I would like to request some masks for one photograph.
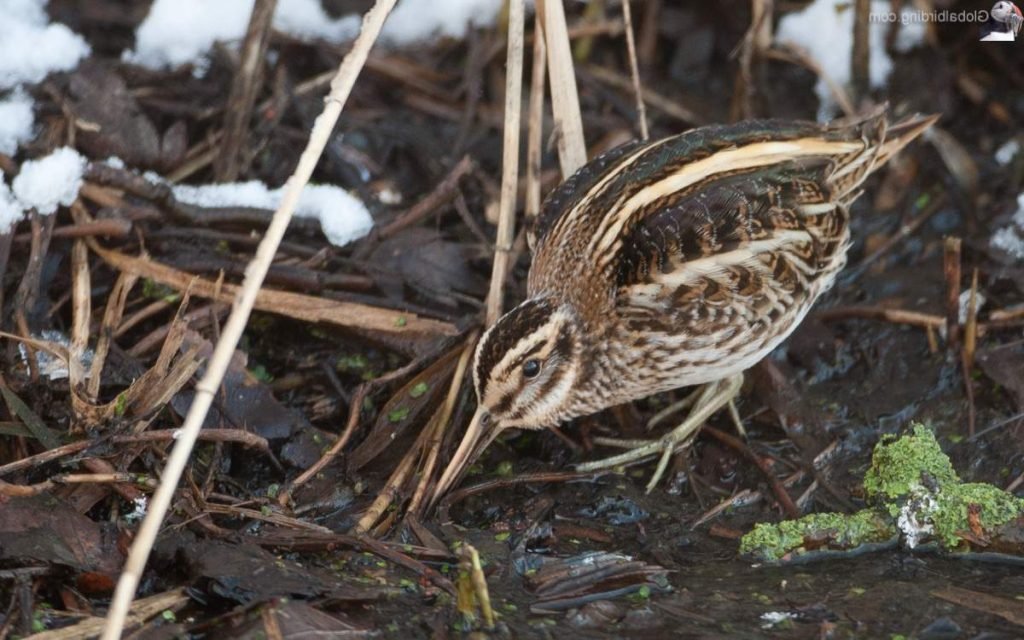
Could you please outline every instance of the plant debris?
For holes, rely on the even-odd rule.
[[[255,307],[202,426],[127,615],[131,637],[445,636],[482,631],[510,637],[676,635],[707,637],[945,637],[1020,636],[1021,496],[1024,489],[1024,265],[1019,256],[1024,175],[1019,48],[978,42],[980,25],[920,15],[986,9],[975,2],[889,3],[631,2],[628,20],[621,2],[537,3],[520,26],[499,0],[448,3],[400,0],[364,64],[312,176],[303,211],[338,214],[339,228],[302,216],[291,221],[255,299]],[[163,0],[26,0],[0,4],[0,354],[0,637],[87,638],[98,635],[175,443],[281,192],[292,175],[370,0],[174,2]],[[702,432],[668,459],[663,484],[645,495],[646,464],[592,475],[574,471],[607,438],[651,439],[671,429],[690,388],[668,392],[548,430],[514,432],[497,440],[452,492],[435,496],[438,479],[475,409],[472,352],[488,317],[523,300],[529,266],[528,227],[543,198],[577,165],[647,131],[654,140],[700,125],[752,118],[806,118],[885,103],[894,114],[941,113],[941,131],[893,159],[852,207],[850,265],[786,343],[750,371],[734,411],[711,416]],[[160,22],[175,15],[196,27],[180,34]],[[878,20],[882,10],[912,16],[914,24]],[[829,563],[789,564],[845,556],[842,572]]]
[[[776,524],[759,524],[741,540],[740,552],[760,560],[788,562],[855,553],[891,546],[898,538],[911,550],[931,542],[950,552],[989,551],[1019,556],[1024,550],[1019,545],[1020,527],[1024,525],[1024,499],[986,483],[962,483],[930,430],[917,423],[910,433],[899,438],[884,440],[876,445],[871,467],[864,479],[865,496],[875,506],[852,514],[820,513]]]

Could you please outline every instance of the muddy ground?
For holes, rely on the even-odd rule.
[[[937,24],[927,44],[898,55],[888,87],[853,97],[857,103],[888,101],[895,112],[941,113],[941,134],[911,146],[856,203],[850,263],[837,284],[782,347],[748,374],[738,407],[749,437],[739,448],[706,433],[673,461],[667,481],[645,496],[651,463],[600,477],[522,482],[522,475],[571,470],[572,462],[602,455],[588,445],[595,434],[641,434],[647,419],[686,391],[655,397],[565,426],[562,439],[547,431],[505,437],[491,447],[462,486],[481,485],[434,508],[407,511],[422,478],[413,473],[365,535],[352,532],[445,396],[459,342],[480,322],[492,262],[493,210],[500,178],[504,41],[495,28],[472,30],[467,38],[376,51],[358,83],[314,180],[342,185],[371,205],[378,231],[346,248],[334,248],[308,222],[291,228],[267,286],[443,323],[454,334],[373,332],[257,311],[208,428],[233,430],[218,441],[201,441],[138,593],[157,600],[134,638],[353,637],[458,637],[468,632],[527,638],[1014,638],[1024,636],[1024,574],[1014,558],[894,548],[795,565],[766,566],[738,556],[738,538],[755,524],[786,517],[766,476],[747,456],[752,451],[803,512],[856,510],[865,504],[861,484],[875,442],[918,421],[931,426],[963,479],[1021,491],[1024,468],[1024,264],[990,243],[997,230],[1009,227],[1024,185],[1024,152],[1001,164],[995,152],[1024,131],[1024,50],[1020,43],[981,44],[963,25]],[[89,253],[92,341],[107,330],[114,338],[94,404],[114,407],[104,413],[73,410],[68,385],[34,376],[10,341],[2,352],[8,414],[0,425],[0,638],[70,627],[104,613],[138,520],[130,517],[138,498],[152,492],[198,373],[187,374],[167,405],[146,405],[151,389],[116,406],[131,383],[153,367],[182,298],[179,291],[143,273],[126,297],[125,324],[108,325],[103,313],[118,277],[129,268],[99,251],[150,257],[190,275],[236,283],[267,218],[245,212],[187,210],[129,183],[129,174],[94,170],[76,208],[131,231],[97,235]],[[119,61],[149,3],[111,0],[51,0],[49,13],[86,37],[95,52],[75,73],[53,75],[31,91],[42,107],[40,135],[14,158],[2,157],[4,172],[59,145],[71,144],[96,161],[116,153],[132,167],[207,184],[237,59],[218,48],[207,73],[145,71]],[[735,52],[750,24],[749,2],[688,3],[634,2],[643,82],[671,106],[648,108],[653,136],[748,115],[814,119],[816,75],[787,55],[757,54],[745,81]],[[305,42],[272,33],[268,66],[244,144],[248,158],[239,177],[280,185],[292,171],[327,85],[305,82],[335,68],[348,46]],[[576,39],[584,128],[591,154],[636,135],[620,9],[609,1],[602,15],[570,3],[569,27],[592,26],[588,49]],[[32,308],[16,307],[30,261],[31,226],[21,223],[3,277],[5,331],[69,333],[78,300],[70,299],[73,239],[56,232],[43,254]],[[138,110],[164,142],[153,146],[116,127],[69,137],[71,119],[108,108],[113,85],[119,103]],[[181,362],[192,345],[206,354],[228,307],[199,293],[189,300],[191,331],[171,354]],[[478,549],[499,623],[488,633],[470,600],[457,545]],[[947,331],[947,293],[970,290],[974,273],[984,302],[975,325]],[[452,452],[475,401],[461,388],[441,459]],[[350,425],[351,442],[314,477],[294,483]],[[522,299],[529,259],[523,251],[508,281],[508,304]],[[960,275],[953,283],[944,268],[945,238],[961,238]],[[558,181],[554,151],[543,155],[546,191]],[[569,582],[565,571],[605,564],[608,569]],[[365,10],[368,2],[325,2],[337,13]],[[83,224],[62,208],[56,230]],[[966,2],[934,2],[937,8],[977,9]],[[732,434],[727,414],[708,424]],[[39,454],[79,443],[52,461]],[[801,2],[782,2],[777,12],[798,10]],[[157,431],[150,442],[128,436]],[[773,626],[769,613],[789,614]]]

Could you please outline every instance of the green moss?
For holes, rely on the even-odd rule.
[[[393,423],[398,423],[407,418],[411,411],[409,407],[399,407],[394,409],[388,413],[388,420]]]
[[[409,394],[412,398],[418,398],[424,395],[429,389],[428,383],[423,382],[419,382],[414,386],[410,389]]]
[[[777,524],[759,524],[741,540],[741,552],[769,561],[778,561],[789,555],[800,555],[823,549],[843,551],[869,543],[886,541],[897,533],[897,524],[907,536],[908,545],[912,546],[921,540],[934,540],[950,551],[964,544],[962,533],[972,531],[971,512],[975,514],[974,528],[980,527],[985,534],[1024,514],[1024,500],[991,485],[961,483],[948,457],[943,453],[934,436],[926,427],[917,424],[911,433],[899,439],[887,438],[876,446],[871,467],[864,480],[865,492],[877,507],[848,516],[840,514],[817,514]]]
[[[940,487],[949,483],[958,483],[959,479],[949,459],[942,451],[932,432],[921,424],[914,424],[912,433],[897,439],[885,438],[875,446],[872,464],[864,479],[864,488],[867,497],[871,500],[888,505],[908,495],[913,486],[936,484]],[[896,514],[890,509],[890,514]]]
[[[958,532],[970,531],[969,514],[972,504],[977,506],[978,523],[984,532],[988,532],[1024,514],[1024,500],[994,486],[980,483],[969,483],[944,486],[936,497],[938,507],[932,517],[936,536],[947,549],[957,548],[962,540]]]
[[[833,550],[853,549],[865,544],[883,542],[892,538],[896,532],[890,519],[873,510],[866,510],[850,515],[828,513],[812,514],[796,520],[786,521],[776,524],[759,524],[741,539],[740,552],[768,561],[777,561],[790,554],[798,555],[822,548]]]

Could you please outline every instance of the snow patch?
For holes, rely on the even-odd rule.
[[[46,0],[0,0],[0,88],[10,88],[22,83],[37,83],[53,71],[66,71],[74,68],[81,59],[89,55],[90,49],[83,38],[61,24],[51,24],[45,10]]]
[[[907,548],[914,549],[920,542],[934,532],[934,526],[931,520],[932,515],[937,511],[938,505],[933,494],[923,486],[914,484],[909,487],[909,500],[901,507],[897,522],[897,526],[905,537]]]
[[[366,235],[373,226],[373,219],[363,203],[339,187],[327,185],[308,185],[303,189],[295,214],[298,217],[319,219],[322,231],[329,241],[336,246],[343,246]],[[174,197],[185,203],[206,207],[248,207],[275,209],[279,206],[284,193],[284,187],[272,190],[258,180],[248,182],[197,186],[181,185],[173,187]]]
[[[32,98],[20,89],[16,89],[5,98],[0,100],[0,153],[13,155],[21,143],[31,139],[34,125],[34,104]]]
[[[990,241],[992,246],[1003,251],[1017,259],[1024,260],[1024,192],[1018,196],[1018,209],[1012,219],[1012,224],[996,231]]]
[[[968,289],[961,292],[959,299],[959,321],[961,325],[966,324],[970,304],[971,290]],[[981,291],[975,291],[975,309],[976,313],[980,311],[987,300]]]
[[[771,629],[784,622],[794,620],[796,619],[796,615],[792,612],[778,611],[764,612],[760,617],[762,622],[761,629]]]
[[[0,153],[13,155],[20,144],[31,138],[34,124],[33,99],[21,90],[20,85],[37,83],[54,71],[67,71],[73,69],[81,59],[89,55],[91,50],[83,38],[70,30],[67,26],[50,22],[45,10],[47,0],[0,0],[0,93],[8,89],[15,89],[10,94],[0,97]]]
[[[361,21],[359,16],[351,15],[336,19],[331,18],[324,10],[320,0],[280,0],[273,21],[274,27],[297,38],[309,40],[322,39],[335,42],[352,39],[357,35]],[[248,21],[248,12],[246,12],[246,21]]]
[[[378,201],[385,205],[394,206],[402,203],[403,199],[402,193],[391,187],[386,187],[378,192],[376,195]]]
[[[133,507],[132,511],[124,515],[125,522],[132,523],[141,521],[145,516],[148,510],[148,496],[142,495],[132,500]]]
[[[1010,139],[996,150],[994,157],[997,163],[1002,166],[1006,166],[1010,164],[1021,150],[1021,145],[1017,139]]]
[[[777,42],[794,44],[806,50],[820,66],[827,77],[841,85],[849,85],[851,78],[851,61],[853,46],[853,31],[854,11],[849,0],[817,0],[801,11],[787,14],[780,20],[776,37]],[[886,33],[891,25],[884,21],[872,21],[869,26],[870,67],[868,80],[874,89],[884,86],[893,68],[893,62],[885,47]],[[899,51],[905,51],[922,44],[927,27],[922,21],[910,19],[912,9],[904,8],[899,36],[894,47]],[[818,117],[822,121],[830,119],[835,111],[836,103],[826,82],[819,77],[815,90],[820,102]],[[872,16],[889,15],[891,4],[884,0],[873,0],[871,4]]]
[[[0,233],[8,233],[19,220],[23,217],[24,211],[10,190],[3,178],[4,174],[0,170]]]
[[[171,68],[192,62],[201,75],[209,62],[205,55],[216,41],[238,43],[244,37],[254,0],[154,0],[149,13],[137,29],[135,50],[123,52],[123,60],[151,68]],[[470,25],[486,26],[494,23],[503,0],[402,0],[385,23],[381,38],[387,44],[400,45],[412,43],[436,36],[463,37]],[[308,40],[323,39],[332,42],[345,42],[357,36],[361,22],[360,15],[349,15],[334,20],[323,10],[320,0],[279,0],[273,20],[274,28],[297,38]]]
[[[25,209],[35,208],[38,213],[46,215],[54,213],[60,205],[69,206],[76,199],[83,180],[83,175],[87,160],[71,147],[61,147],[45,157],[24,163],[20,172],[13,182],[12,191]]]
[[[303,190],[296,215],[300,217],[318,218],[323,232],[330,243],[336,246],[343,246],[368,234],[373,226],[373,220],[368,210],[361,201],[342,189],[328,185],[307,185]]]
[[[43,349],[34,349],[39,374],[52,381],[66,379],[69,375],[67,363],[62,359]],[[70,339],[64,334],[55,330],[45,330],[33,337],[42,341],[58,344],[70,350]],[[93,349],[87,349],[81,354],[80,363],[87,378],[95,355]],[[21,342],[18,347],[22,361],[27,363],[28,357],[26,346]]]
[[[387,20],[382,35],[386,42],[398,45],[411,43],[438,36],[462,38],[470,25],[487,26],[494,23],[502,4],[502,0],[402,0]]]
[[[39,214],[48,215],[54,213],[60,205],[69,206],[77,197],[83,181],[83,175],[87,162],[77,151],[68,147],[63,147],[42,158],[24,162],[20,171],[9,188],[4,179],[4,174],[0,170],[0,233],[9,233],[14,225],[23,218],[26,211],[34,207]]]

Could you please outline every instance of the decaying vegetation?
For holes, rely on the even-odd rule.
[[[864,35],[855,39],[853,88],[829,84],[842,111],[886,100],[897,110],[943,113],[937,132],[875,180],[855,211],[855,256],[828,302],[814,311],[780,353],[752,370],[739,412],[750,439],[731,436],[729,416],[713,418],[692,450],[676,456],[660,489],[644,497],[642,468],[597,476],[572,472],[571,463],[594,455],[594,437],[667,428],[685,392],[650,399],[564,428],[505,440],[452,494],[436,494],[434,486],[474,407],[467,365],[481,328],[521,295],[528,258],[522,229],[548,191],[589,158],[633,137],[663,135],[706,123],[767,116],[814,118],[819,67],[805,52],[773,42],[772,21],[806,3],[689,3],[537,2],[537,12],[510,0],[496,27],[470,30],[465,41],[438,40],[403,50],[374,46],[373,26],[394,2],[329,2],[335,11],[375,11],[361,41],[349,46],[294,41],[268,27],[275,2],[258,0],[241,50],[217,49],[207,73],[148,71],[118,60],[147,2],[51,0],[50,11],[88,37],[95,53],[75,71],[51,76],[32,91],[44,108],[39,135],[14,157],[0,155],[0,170],[12,177],[28,159],[67,144],[92,159],[79,198],[53,216],[34,215],[0,239],[4,352],[0,387],[7,413],[0,425],[0,637],[87,638],[99,634],[127,560],[140,584],[124,583],[116,603],[134,637],[289,637],[300,634],[440,636],[484,628],[518,637],[584,632],[611,637],[686,627],[696,636],[759,634],[764,612],[785,610],[796,637],[831,637],[830,633],[921,634],[946,617],[962,631],[1020,633],[1020,577],[1000,567],[890,553],[889,560],[859,556],[850,572],[802,577],[738,560],[739,538],[756,524],[820,512],[851,514],[863,508],[871,448],[883,434],[901,433],[914,419],[928,424],[964,479],[1019,495],[1024,477],[1024,263],[991,243],[993,234],[1010,224],[1024,183],[1024,152],[996,162],[994,153],[1024,130],[1024,87],[1020,48],[977,46],[971,32],[932,24],[926,47],[898,56],[888,90],[867,89]],[[314,222],[250,208],[205,208],[179,202],[169,188],[141,177],[151,169],[172,183],[254,179],[298,189],[307,179],[346,186],[372,207],[376,225],[370,235],[342,249],[329,245]],[[985,552],[991,532],[968,526],[971,549]],[[900,620],[885,605],[895,596],[917,617]],[[1000,522],[1000,536],[1019,536],[1020,518]],[[169,510],[163,519],[151,497],[162,489]],[[138,523],[150,513],[152,540]]]

